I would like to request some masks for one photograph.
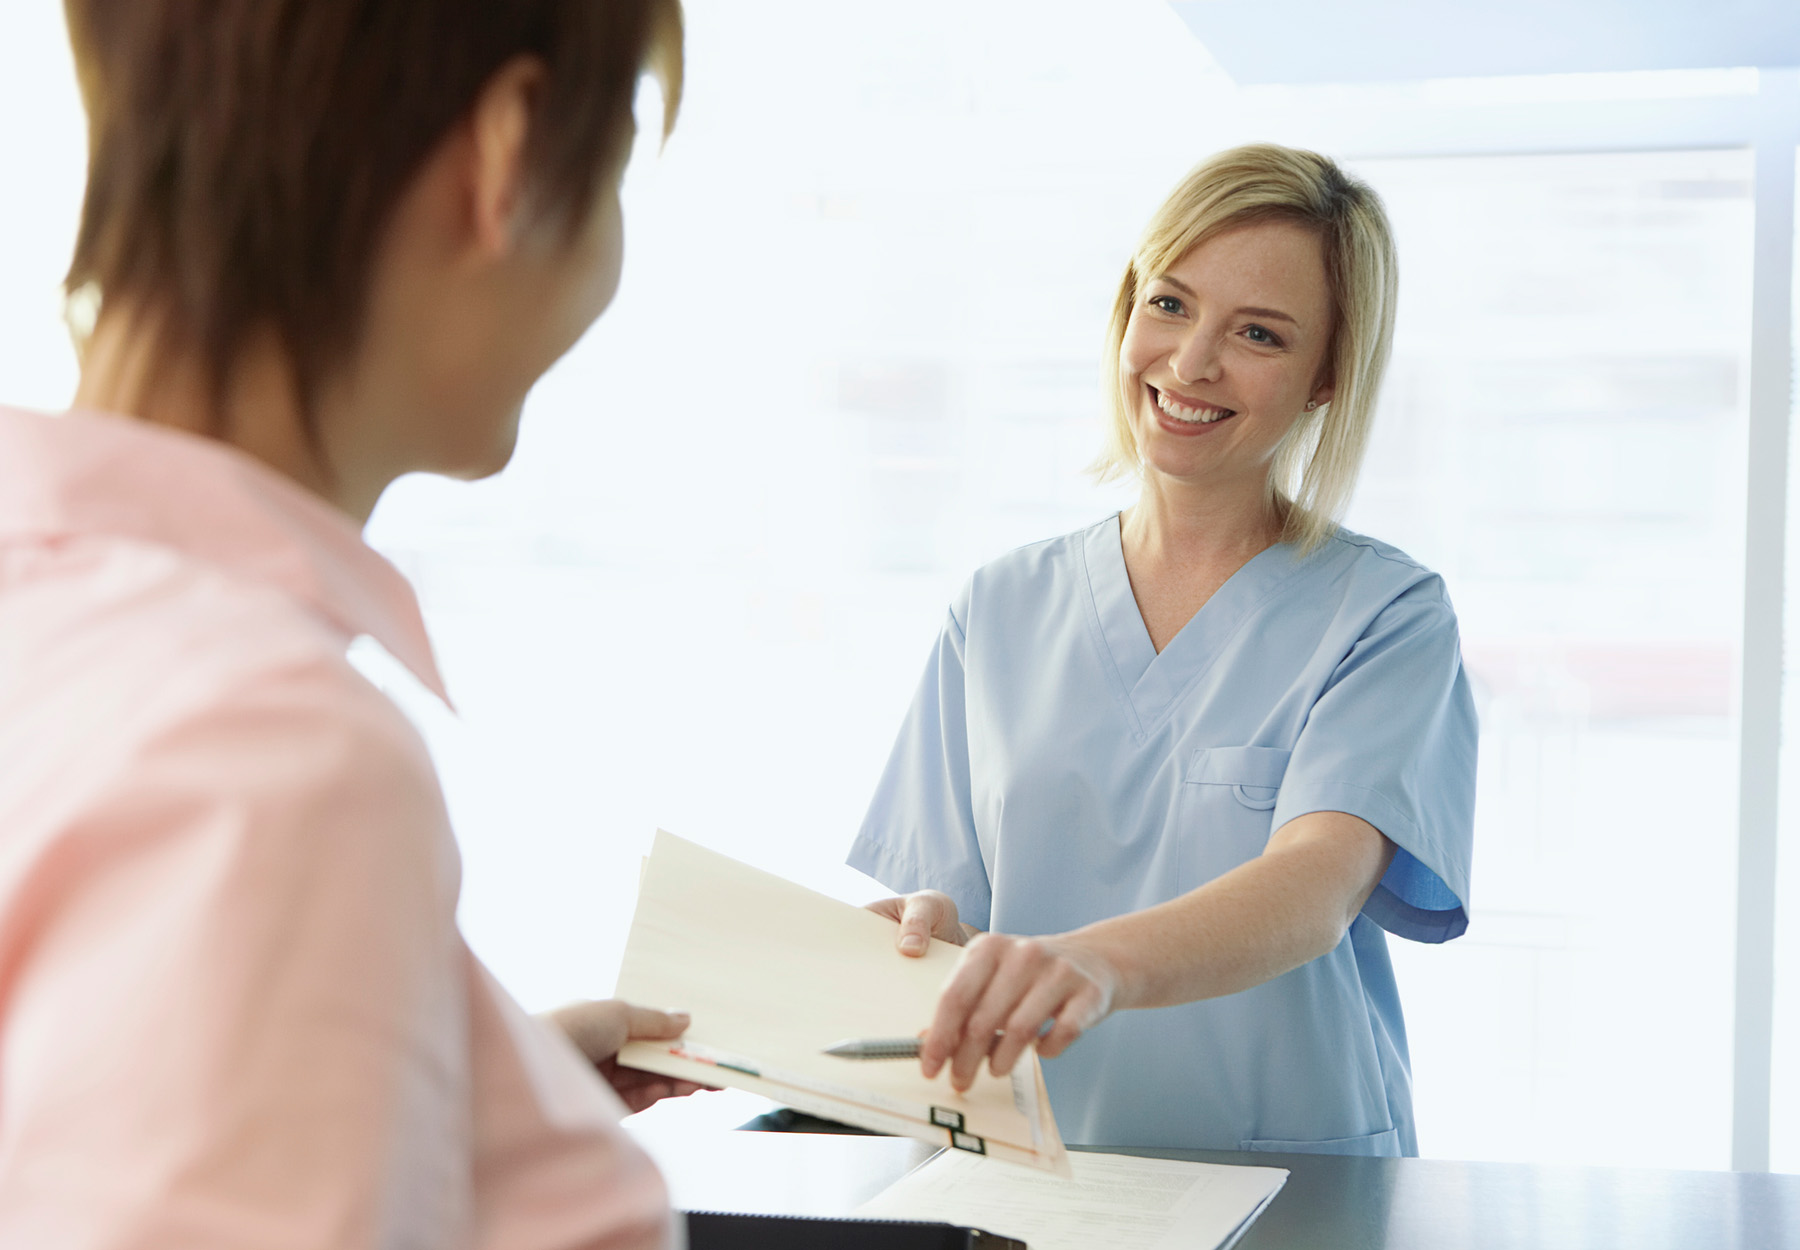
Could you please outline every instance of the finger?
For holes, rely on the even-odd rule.
[[[928,1079],[935,1078],[943,1066],[955,1053],[962,1040],[968,1017],[980,999],[997,966],[999,951],[995,943],[978,941],[971,946],[940,994],[933,1018],[921,1044],[920,1057],[923,1073]]]
[[[612,1064],[604,1074],[609,1084],[620,1097],[628,1101],[634,1092],[647,1086],[661,1082],[667,1082],[668,1078],[646,1071]]]
[[[864,908],[889,920],[897,922],[901,919],[902,913],[907,900],[902,896],[896,896],[882,899],[866,904]]]
[[[672,1078],[641,1070],[619,1067],[610,1074],[609,1081],[617,1093],[629,1103],[638,1091],[654,1087],[661,1091],[656,1094],[656,1099],[684,1096],[713,1088],[693,1081]]]
[[[990,1057],[990,1068],[994,1075],[1003,1077],[1009,1073],[1027,1047],[1038,1041],[1041,1028],[1059,1014],[1059,1010],[1087,981],[1070,970],[1069,974],[1038,982],[1021,1000],[1002,1026],[1004,1036],[996,1045]]]
[[[692,1019],[687,1012],[669,1012],[627,1004],[628,1037],[632,1039],[651,1040],[666,1040],[675,1038],[685,1031]]]
[[[900,919],[900,929],[897,941],[898,949],[904,954],[917,957],[922,956],[927,952],[939,908],[937,900],[929,894],[919,893],[907,897]]]
[[[951,1084],[957,1091],[966,1091],[973,1083],[983,1061],[987,1059],[997,1044],[1005,1041],[997,1035],[1023,999],[1037,986],[1045,971],[1046,957],[1041,947],[1028,938],[1010,943],[994,975],[989,980],[980,1001],[970,1013],[963,1035],[951,1065]]]
[[[655,1081],[639,1086],[634,1086],[625,1091],[621,1091],[621,1099],[633,1113],[644,1110],[661,1100],[672,1095],[672,1087],[668,1081]]]
[[[1099,1019],[1104,994],[1100,987],[1089,981],[1063,1005],[1052,1028],[1038,1043],[1039,1054],[1045,1058],[1053,1058],[1059,1055]]]
[[[613,1057],[628,1037],[630,1006],[617,1000],[604,1000],[573,1003],[552,1013],[550,1018],[564,1032],[591,1063],[602,1064]]]

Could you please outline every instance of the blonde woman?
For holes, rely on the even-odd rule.
[[[924,1038],[922,1066],[966,1088],[982,1061],[1004,1074],[1036,1038],[1060,1126],[1072,1142],[1402,1156],[1417,1152],[1404,1028],[1383,932],[1440,943],[1466,928],[1477,725],[1443,582],[1400,551],[1334,523],[1354,485],[1391,339],[1397,274],[1389,227],[1374,192],[1319,155],[1260,144],[1223,153],[1189,174],[1154,216],[1118,290],[1105,356],[1112,426],[1104,470],[1142,481],[1135,504],[1087,530],[1016,550],[978,571],[956,598],[849,862],[906,895],[872,905],[899,923],[898,949],[918,955],[928,934],[969,946]]]

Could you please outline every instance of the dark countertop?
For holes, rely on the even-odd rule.
[[[1515,1246],[1532,1250],[1800,1250],[1800,1175],[1678,1171],[1228,1152],[1136,1149],[1118,1153],[1289,1168],[1290,1180],[1238,1246],[1242,1250],[1475,1250]],[[900,1138],[718,1131],[686,1134],[650,1133],[639,1135],[662,1166],[678,1208],[820,1215],[845,1215],[935,1152],[930,1145]]]

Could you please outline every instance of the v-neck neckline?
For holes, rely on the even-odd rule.
[[[1292,544],[1275,543],[1255,555],[1233,573],[1157,653],[1131,587],[1122,547],[1121,517],[1116,515],[1089,530],[1082,548],[1097,640],[1110,660],[1122,694],[1137,719],[1139,735],[1145,734],[1167,717],[1179,695],[1208,670],[1223,646],[1287,580],[1296,563]]]

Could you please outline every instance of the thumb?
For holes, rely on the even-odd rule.
[[[676,1038],[687,1028],[691,1018],[686,1012],[668,1012],[634,1005],[629,1008],[628,1035],[629,1039],[652,1040],[667,1040]]]
[[[901,918],[897,944],[899,950],[904,954],[915,957],[923,956],[927,952],[933,927],[935,901],[928,896],[915,894],[907,899]]]

